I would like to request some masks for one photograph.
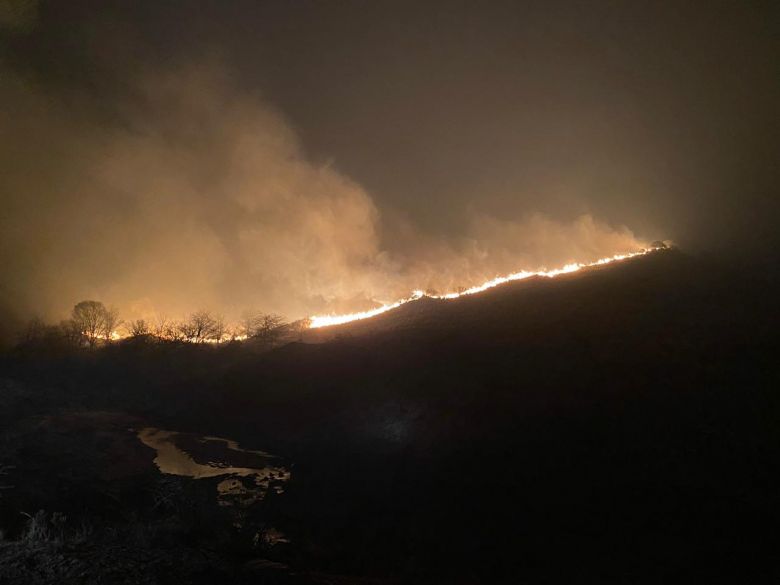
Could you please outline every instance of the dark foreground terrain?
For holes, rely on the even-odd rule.
[[[261,353],[241,343],[215,347],[130,341],[95,350],[72,351],[54,347],[19,348],[4,355],[0,383],[0,486],[0,583],[712,583],[771,583],[780,578],[775,541],[780,514],[780,381],[777,351],[777,285],[761,271],[733,270],[672,250],[578,274],[509,284],[480,295],[448,302],[424,299],[370,321],[311,333],[306,340]],[[290,475],[264,487],[234,476],[237,493],[222,494],[224,476],[194,478],[158,471],[156,451],[137,437],[143,428],[175,430],[171,440],[199,466],[258,467],[270,462]],[[210,435],[238,441],[236,449]]]

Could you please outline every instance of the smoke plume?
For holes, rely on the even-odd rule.
[[[152,72],[130,82],[131,88],[110,117],[89,99],[67,100],[8,73],[2,76],[0,124],[0,189],[4,207],[0,222],[0,262],[3,267],[2,310],[20,319],[35,314],[51,319],[62,317],[79,300],[92,297],[118,307],[124,318],[147,318],[161,314],[177,317],[200,308],[211,308],[230,318],[249,306],[297,318],[316,313],[363,309],[378,301],[395,300],[415,288],[451,290],[516,270],[551,267],[637,249],[643,245],[626,229],[602,225],[588,215],[567,223],[533,213],[512,221],[473,213],[462,236],[453,239],[422,233],[411,221],[383,218],[368,192],[331,165],[309,161],[297,134],[282,114],[256,95],[238,90],[220,66],[203,64],[172,72]]]

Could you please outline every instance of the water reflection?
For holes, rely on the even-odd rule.
[[[228,476],[217,485],[219,505],[235,505],[244,507],[263,499],[269,490],[283,494],[284,484],[290,480],[290,472],[283,466],[270,464],[276,457],[263,451],[243,449],[235,441],[220,437],[195,435],[148,427],[138,431],[137,436],[143,443],[157,452],[154,462],[162,473],[188,477],[198,479]],[[203,464],[196,460],[206,457],[207,461]]]

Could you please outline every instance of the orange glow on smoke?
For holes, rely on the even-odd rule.
[[[483,283],[461,291],[442,294],[429,294],[419,290],[413,291],[411,295],[400,300],[365,311],[338,315],[318,315],[310,317],[308,328],[313,329],[343,324],[377,316],[424,297],[445,300],[455,299],[463,296],[476,294],[508,282],[523,280],[534,276],[550,278],[579,271],[586,268],[604,265],[647,254],[662,248],[654,247],[649,247],[636,252],[618,254],[587,263],[572,263],[556,269],[533,271],[522,271],[494,278]],[[219,339],[198,339],[198,343],[219,344],[230,341],[243,341],[248,339],[246,335],[238,335],[234,332],[227,332]],[[127,332],[111,331],[110,340],[118,340],[127,338],[131,335]],[[96,339],[108,341],[105,335],[97,334]],[[192,339],[181,338],[185,341],[196,341]]]
[[[604,258],[588,263],[573,263],[557,269],[534,271],[523,271],[495,278],[484,283],[459,292],[448,293],[440,295],[428,294],[418,290],[407,298],[366,311],[340,315],[327,315],[311,316],[310,328],[319,328],[342,324],[373,317],[397,308],[404,304],[426,296],[430,298],[448,300],[478,293],[508,282],[521,280],[536,276],[551,278],[564,274],[576,272],[583,269],[612,263],[647,254],[655,250],[657,248],[649,248],[636,252],[631,252]]]

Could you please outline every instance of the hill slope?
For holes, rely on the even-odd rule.
[[[220,397],[209,412],[228,411],[233,432],[289,454],[316,479],[290,499],[290,514],[317,531],[317,541],[344,546],[328,552],[354,568],[365,562],[389,570],[412,557],[416,567],[478,574],[481,580],[520,575],[571,578],[572,572],[605,582],[694,580],[705,575],[745,575],[744,561],[767,552],[758,534],[778,512],[768,487],[779,460],[777,373],[773,345],[777,321],[760,279],[701,263],[674,250],[583,273],[506,285],[482,294],[447,302],[424,299],[373,319],[333,328],[336,339],[322,345],[294,344],[219,378],[203,395]],[[305,505],[323,497],[328,511]],[[767,568],[754,563],[758,576]]]
[[[229,437],[248,447],[273,452],[291,463],[292,477],[284,494],[256,505],[253,515],[283,531],[293,542],[282,560],[293,567],[418,583],[569,582],[687,583],[726,579],[758,583],[776,576],[770,543],[762,536],[780,520],[777,503],[780,451],[778,369],[774,345],[778,322],[773,292],[761,274],[729,269],[672,250],[572,275],[507,284],[481,294],[446,302],[424,299],[373,319],[312,333],[311,343],[295,343],[258,356],[244,347],[140,346],[126,344],[74,357],[15,361],[8,375],[18,387],[36,389],[3,410],[4,423],[23,413],[68,409],[121,411],[150,426]],[[48,505],[19,492],[19,509],[64,510],[64,493],[74,493],[73,480],[69,491],[58,489]],[[37,462],[67,460],[42,451],[37,435],[31,435]]]

